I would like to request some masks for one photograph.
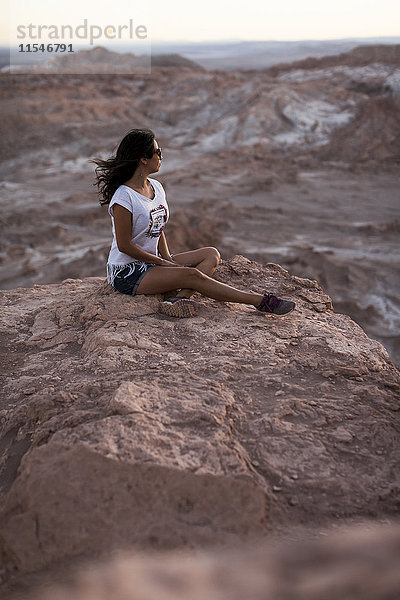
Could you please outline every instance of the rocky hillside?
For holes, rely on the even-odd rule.
[[[108,138],[145,121],[169,140],[169,148],[198,150],[204,155],[219,153],[226,147],[250,148],[259,143],[264,144],[268,157],[278,156],[282,159],[317,152],[329,142],[331,133],[338,127],[352,122],[367,99],[376,96],[393,97],[398,122],[399,69],[400,65],[398,46],[359,47],[350,53],[280,66],[260,71],[207,72],[193,62],[175,55],[154,57],[151,73],[136,74],[128,73],[96,74],[78,75],[48,74],[0,74],[0,83],[3,93],[3,123],[4,135],[0,149],[2,158],[8,159],[28,150],[42,151],[57,147],[62,156],[71,152],[71,142],[77,143],[75,150],[81,156],[92,148],[93,153],[107,147]],[[121,68],[135,56],[129,54],[123,55],[98,47],[88,51],[83,51],[72,57],[57,57],[57,61],[72,60],[93,65],[107,63]],[[399,147],[392,139],[386,153],[398,161],[400,153]],[[364,146],[375,139],[376,132],[366,130],[363,140]],[[379,162],[379,158],[371,154],[369,162]],[[224,165],[229,169],[228,155]],[[392,126],[390,121],[387,125],[388,132]]]
[[[89,50],[81,50],[72,54],[57,55],[53,56],[49,53],[47,58],[36,65],[20,66],[16,69],[11,69],[11,73],[15,71],[20,74],[42,75],[55,74],[70,74],[91,75],[106,74],[110,75],[121,74],[133,75],[150,73],[152,67],[185,67],[202,71],[206,70],[195,62],[177,54],[152,55],[146,54],[136,55],[132,53],[122,53],[109,50],[101,46],[97,46]]]
[[[192,319],[172,320],[158,313],[159,296],[126,297],[115,292],[101,278],[69,279],[57,284],[1,292],[1,352],[5,367],[1,389],[1,500],[0,531],[2,567],[13,578],[82,557],[96,558],[118,548],[155,549],[191,548],[254,541],[298,525],[320,529],[359,518],[390,519],[398,513],[399,421],[400,377],[382,345],[370,339],[348,316],[332,310],[332,302],[315,281],[295,277],[274,263],[263,266],[238,255],[218,267],[216,278],[245,289],[268,289],[296,301],[297,309],[285,318],[263,315],[248,306],[215,302],[198,296],[199,315]]]
[[[69,277],[102,276],[111,239],[109,217],[99,209],[92,184],[94,173],[89,158],[110,156],[121,137],[132,127],[150,127],[155,131],[165,157],[158,177],[166,187],[172,215],[167,229],[175,252],[201,245],[217,245],[225,259],[239,253],[259,262],[277,262],[298,275],[319,280],[341,310],[352,316],[369,334],[383,342],[396,362],[400,363],[400,324],[398,238],[400,219],[398,176],[400,161],[400,67],[398,46],[363,47],[337,57],[282,66],[276,71],[205,71],[190,63],[177,64],[177,57],[167,57],[164,65],[153,63],[151,73],[102,75],[0,74],[2,95],[1,186],[3,236],[0,242],[0,285],[4,288],[58,282]]]
[[[380,44],[382,45],[361,45],[347,52],[337,54],[330,56],[326,56],[319,58],[310,57],[299,61],[294,61],[290,63],[283,63],[269,68],[268,72],[275,75],[292,70],[305,69],[327,68],[341,66],[345,65],[350,67],[365,66],[372,64],[392,64],[398,67],[400,60],[400,45],[395,44],[391,45]]]

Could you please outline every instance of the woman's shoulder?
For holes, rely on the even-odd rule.
[[[117,188],[114,193],[114,195],[125,195],[129,194],[129,190],[132,189],[123,184],[120,184]]]
[[[124,185],[120,185],[115,191],[110,201],[109,206],[109,213],[112,214],[110,210],[114,204],[119,204],[128,209],[132,212],[132,208],[134,197],[130,192],[128,187]]]
[[[123,199],[128,200],[133,200],[135,196],[132,189],[127,186],[123,184],[121,184],[115,191],[112,197],[112,201]]]

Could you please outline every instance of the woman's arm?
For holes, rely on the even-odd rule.
[[[167,260],[150,253],[140,248],[131,242],[132,228],[132,213],[127,209],[118,204],[113,204],[113,213],[116,238],[117,244],[119,251],[135,259],[148,263],[152,263],[161,266],[177,266],[170,257]]]
[[[164,259],[168,260],[172,260],[170,252],[168,246],[165,233],[162,231],[159,239],[158,248],[161,255]]]

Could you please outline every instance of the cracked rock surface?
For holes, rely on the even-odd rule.
[[[153,549],[194,548],[232,544],[262,538],[292,525],[321,526],[351,518],[390,518],[399,512],[399,373],[381,344],[371,339],[348,316],[334,312],[331,301],[315,281],[296,277],[273,263],[262,265],[237,255],[219,266],[214,277],[242,289],[267,290],[296,302],[296,311],[282,318],[259,313],[249,306],[217,302],[198,295],[199,315],[190,319],[171,319],[157,312],[161,296],[124,296],[113,290],[102,278],[68,279],[61,283],[2,291],[0,328],[2,360],[5,367],[1,390],[1,491],[0,544],[3,569],[20,573],[32,572],[79,557],[95,558],[120,548]]]

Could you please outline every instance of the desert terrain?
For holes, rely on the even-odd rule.
[[[171,55],[164,66],[153,65],[150,75],[63,75],[1,74],[2,106],[1,186],[3,235],[1,242],[0,284],[4,289],[60,281],[64,278],[102,275],[110,241],[110,225],[106,211],[96,204],[93,166],[87,161],[95,156],[108,157],[124,134],[132,127],[148,126],[155,131],[165,157],[158,178],[165,185],[172,216],[167,231],[172,250],[181,251],[202,244],[218,246],[224,259],[238,253],[264,262],[275,261],[298,275],[317,279],[331,296],[336,307],[356,320],[371,336],[383,342],[396,362],[400,361],[399,332],[400,327],[399,270],[400,193],[398,184],[400,157],[400,91],[399,46],[359,47],[346,54],[310,59],[264,70],[208,71],[193,63],[191,68]],[[93,55],[98,68],[99,52],[95,49],[85,54],[88,63]],[[101,56],[105,62],[109,53],[103,49]]]
[[[356,48],[348,53],[256,70],[209,70],[172,56],[153,66],[150,74],[95,75],[87,52],[88,74],[0,73],[2,100],[1,182],[0,349],[3,367],[0,384],[0,594],[8,600],[87,600],[270,599],[387,600],[399,596],[399,499],[400,301],[399,296],[400,46]],[[109,156],[128,129],[144,126],[154,130],[165,157],[157,178],[164,184],[172,215],[165,231],[172,252],[207,245],[217,246],[223,257],[214,277],[243,289],[269,290],[296,302],[296,310],[285,318],[262,315],[249,306],[218,302],[195,295],[200,313],[192,319],[171,319],[157,312],[161,296],[123,297],[105,283],[105,264],[112,236],[106,208],[99,207],[91,158]],[[107,50],[95,53],[107,62]]]

